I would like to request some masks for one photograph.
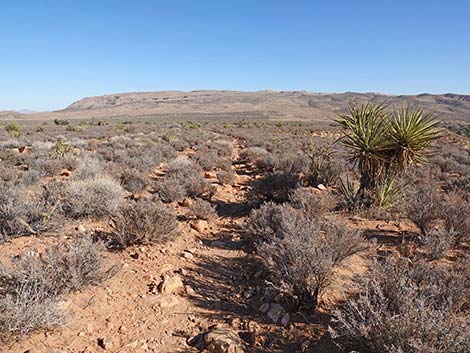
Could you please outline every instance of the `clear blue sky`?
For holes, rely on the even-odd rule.
[[[259,90],[263,89],[327,91],[371,91],[402,94],[423,92],[438,93],[450,92],[470,94],[470,0],[378,0],[310,1],[224,0],[168,0],[164,1],[74,0],[36,1],[4,0],[0,9],[0,109],[24,109],[46,110],[61,108],[84,96],[131,91],[211,89]]]

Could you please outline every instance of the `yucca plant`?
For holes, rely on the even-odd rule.
[[[390,140],[388,134],[388,125],[389,115],[386,105],[369,102],[361,105],[354,103],[350,103],[348,114],[341,114],[336,121],[344,130],[344,136],[340,139],[349,151],[349,161],[358,167],[361,177],[361,188],[374,188],[377,179],[383,175],[390,147]]]
[[[441,133],[437,126],[439,122],[433,118],[433,113],[427,113],[420,109],[412,109],[408,107],[393,112],[389,125],[389,129],[388,134],[393,148],[392,149],[391,161],[399,171],[403,171],[413,164],[426,162],[433,151],[431,147],[432,142],[440,137]]]
[[[358,167],[361,177],[359,192],[375,189],[379,184],[385,183],[387,179],[393,178],[404,171],[411,165],[425,162],[432,152],[431,143],[440,137],[440,131],[437,127],[438,122],[434,119],[432,114],[419,109],[404,108],[390,113],[386,105],[373,102],[362,104],[351,103],[347,114],[342,114],[335,120],[343,130],[344,134],[340,139],[349,151],[349,160]]]

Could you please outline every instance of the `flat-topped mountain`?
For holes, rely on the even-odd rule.
[[[252,92],[204,90],[187,92],[177,91],[142,92],[115,94],[84,98],[72,104],[63,110],[47,113],[39,113],[29,114],[26,118],[91,118],[165,116],[174,116],[189,117],[193,116],[222,117],[227,116],[252,117],[282,119],[305,119],[320,120],[332,117],[337,113],[346,109],[348,102],[353,101],[363,102],[372,99],[396,106],[417,106],[435,112],[442,120],[470,120],[470,95],[450,94],[390,95],[375,93],[318,93],[303,91],[262,91]]]

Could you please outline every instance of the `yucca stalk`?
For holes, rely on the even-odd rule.
[[[432,142],[440,137],[441,133],[437,126],[439,122],[433,118],[433,113],[426,113],[420,109],[411,109],[410,107],[397,110],[393,113],[389,128],[389,133],[390,139],[393,145],[393,149],[392,162],[400,172],[406,170],[411,164],[425,163],[433,151],[431,147]]]

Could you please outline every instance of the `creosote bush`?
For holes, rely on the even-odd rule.
[[[383,262],[375,262],[368,273],[362,277],[363,291],[358,296],[350,298],[342,307],[335,310],[330,329],[331,336],[347,351],[394,353],[398,352],[409,353],[467,353],[470,346],[470,317],[465,304],[469,297],[469,288],[459,275],[425,262],[420,262],[411,267],[406,261],[389,259]]]
[[[121,208],[112,221],[113,233],[112,233],[110,245],[122,249],[130,246],[144,244],[162,244],[170,240],[174,239],[177,234],[177,226],[176,217],[173,211],[168,207],[159,201],[154,202],[149,200],[132,203]]]
[[[261,178],[254,181],[253,186],[250,192],[249,198],[256,199],[260,201],[265,201],[284,202],[288,201],[290,192],[298,186],[299,182],[299,178],[295,175],[291,173],[286,173],[277,173],[269,174]]]
[[[427,234],[432,229],[434,222],[440,218],[442,210],[444,206],[442,198],[436,189],[436,186],[432,184],[425,184],[417,187],[410,194],[407,201],[406,210],[408,218],[419,228],[422,234]]]

